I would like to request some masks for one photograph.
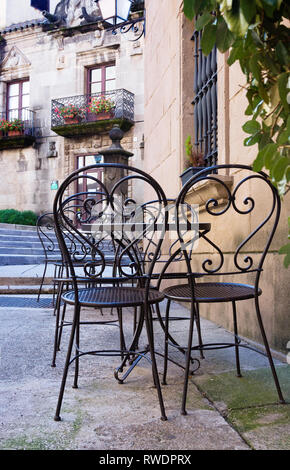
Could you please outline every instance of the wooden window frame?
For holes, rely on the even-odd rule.
[[[23,83],[30,82],[29,78],[22,78],[24,79],[19,79],[8,82],[7,83],[6,104],[6,112],[7,120],[9,117],[9,111],[11,110],[9,107],[9,101],[10,95],[9,91],[10,87],[11,86],[15,84],[19,84],[20,86],[18,98],[18,107],[13,109],[18,110],[18,118],[21,119],[21,114],[22,110],[27,108],[23,108],[22,104],[23,100]],[[29,95],[30,97],[30,92]]]
[[[91,91],[91,86],[92,82],[91,79],[91,75],[92,71],[97,69],[101,69],[101,89],[100,93],[106,93],[106,81],[107,83],[106,76],[106,69],[107,67],[116,66],[115,62],[113,60],[112,62],[108,62],[98,65],[87,68],[86,80],[86,84],[87,94],[93,94]]]

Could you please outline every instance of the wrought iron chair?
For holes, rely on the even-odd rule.
[[[56,195],[53,209],[56,233],[64,260],[68,268],[71,288],[61,296],[65,303],[73,306],[73,316],[66,358],[55,416],[56,421],[60,420],[60,413],[70,364],[75,363],[74,388],[78,387],[79,360],[82,355],[121,356],[123,368],[133,355],[142,356],[150,350],[153,380],[157,390],[162,420],[167,420],[166,416],[155,357],[151,306],[164,300],[163,294],[150,287],[151,278],[163,239],[162,234],[167,221],[166,198],[162,189],[157,182],[143,171],[120,164],[97,164],[75,171],[63,182]],[[117,308],[120,333],[120,349],[84,351],[80,350],[80,327],[85,324],[105,324],[103,319],[92,322],[85,322],[82,317],[81,310],[83,306],[95,308]],[[160,238],[145,272],[140,262],[138,245],[150,226],[137,222],[138,228],[132,232],[133,221],[136,227],[136,207],[128,196],[128,186],[141,181],[145,190],[154,194],[154,198],[159,202],[159,209],[149,225],[160,224]],[[74,265],[77,256],[69,251],[65,239],[64,228],[83,242],[87,249],[89,256],[83,266],[83,276],[77,275]],[[128,349],[127,349],[122,324],[122,309],[128,307],[140,307],[141,314]],[[105,256],[95,241],[95,234],[99,233],[106,234],[106,238],[115,242],[117,246],[113,266],[110,265],[110,275],[106,274],[107,265]],[[145,323],[149,346],[142,351],[138,350],[136,346],[144,323]],[[82,287],[79,281],[89,282],[88,287]],[[75,344],[75,353],[72,358],[72,352]],[[76,188],[82,188],[79,192],[75,193]],[[130,258],[130,263],[123,261]],[[93,170],[99,170],[94,175]]]
[[[186,415],[186,403],[188,384],[190,353],[194,350],[202,350],[219,349],[231,347],[235,347],[237,376],[241,377],[239,347],[246,347],[262,353],[248,344],[242,344],[238,334],[236,302],[250,299],[254,299],[255,311],[264,346],[265,354],[268,360],[280,402],[284,403],[283,397],[270,349],[264,327],[258,299],[262,293],[259,283],[265,259],[277,227],[280,215],[280,199],[276,189],[271,183],[266,174],[253,172],[250,166],[242,165],[218,165],[211,168],[212,174],[207,175],[208,169],[201,171],[189,180],[182,189],[176,201],[176,210],[178,239],[185,258],[185,266],[188,282],[184,284],[176,284],[164,289],[163,292],[167,300],[165,327],[165,356],[163,382],[166,383],[167,368],[168,340],[170,309],[170,302],[191,302],[189,330],[186,349],[187,354],[181,412]],[[198,345],[192,346],[194,322],[199,320],[199,304],[216,302],[232,302],[234,342],[228,343],[213,343],[203,344],[201,337]],[[189,232],[181,227],[183,222],[188,218],[187,212],[180,209],[186,201],[194,200],[194,191],[201,182],[207,182],[222,190],[219,192],[215,191],[214,194],[220,194],[204,201],[202,209],[203,217],[212,224],[211,232],[202,234],[200,241],[205,251],[210,253],[206,259],[201,255],[190,258],[188,251],[188,243]],[[231,244],[235,245],[226,224],[230,227],[234,222],[235,217],[239,218],[242,233],[249,227],[247,234],[233,249],[233,255],[228,254],[231,249]],[[262,236],[264,231],[265,242],[260,255],[252,254],[251,243],[256,235]],[[231,190],[217,173],[228,169],[234,177],[235,186]],[[247,195],[250,186],[252,190],[254,183],[258,187],[254,189],[264,195],[263,204],[258,207],[253,194]],[[241,282],[241,276],[253,276],[255,281],[251,284]],[[224,277],[239,277],[240,282],[225,282]],[[210,235],[212,231],[220,240],[211,240]],[[211,279],[216,276],[223,276],[222,282]],[[251,222],[244,220],[251,216]],[[265,206],[268,199],[269,207]],[[221,230],[225,231],[222,237]],[[260,247],[262,242],[259,237]],[[201,282],[204,277],[206,282]]]
[[[56,320],[55,329],[53,355],[51,366],[56,367],[56,356],[58,351],[60,350],[63,328],[71,325],[71,321],[66,320],[66,309],[67,303],[63,301],[62,310],[61,312],[62,294],[71,287],[72,280],[69,274],[68,265],[64,260],[62,274],[58,277],[54,278],[54,283],[58,285],[55,307]],[[90,284],[90,280],[82,276],[83,272],[83,267],[92,260],[91,253],[85,242],[76,235],[67,230],[63,230],[64,236],[68,250],[73,261],[74,267],[78,269],[80,276],[77,275],[78,283],[83,285],[83,287],[88,287]],[[95,236],[93,237],[91,233],[86,233],[97,250],[101,251],[106,260],[106,267],[114,267],[117,245],[112,241],[105,240],[103,236],[99,238]],[[102,261],[95,260],[91,270],[92,274],[96,275],[96,268],[102,264]],[[97,279],[94,279],[94,285],[101,285],[103,275],[102,271],[99,275],[99,280],[97,284]],[[128,263],[125,257],[122,260],[122,264]],[[102,308],[99,308],[101,315],[103,315]],[[113,307],[110,312],[113,316]]]
[[[63,272],[63,261],[61,253],[59,249],[57,239],[55,233],[55,229],[53,216],[53,212],[48,212],[38,217],[37,224],[37,233],[43,249],[44,255],[44,268],[40,283],[37,300],[39,301],[46,275],[47,269],[49,264],[52,264],[54,267],[53,279],[55,279],[62,276]],[[54,281],[54,290],[53,299],[55,298],[56,290],[56,284]]]

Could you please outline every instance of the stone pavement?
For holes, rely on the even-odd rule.
[[[186,417],[180,415],[183,378],[183,370],[170,362],[167,386],[162,386],[168,421],[161,422],[156,390],[153,388],[150,363],[144,358],[121,386],[114,378],[114,369],[119,363],[119,357],[110,358],[87,356],[81,358],[79,388],[72,389],[73,365],[70,370],[61,413],[62,421],[57,422],[53,420],[61,378],[69,329],[65,329],[61,350],[57,356],[57,367],[51,368],[51,363],[55,318],[51,308],[1,307],[6,297],[0,295],[0,339],[1,344],[0,385],[0,450],[83,450],[122,451],[141,450],[161,451],[179,450],[286,450],[290,450],[290,405],[278,405],[276,393],[266,357],[247,349],[241,348],[242,379],[235,376],[235,361],[233,348],[206,352],[199,369],[190,378]],[[113,326],[96,327],[89,325],[81,328],[81,345],[86,349],[94,348],[96,342],[99,348],[117,348],[119,335],[117,328]],[[225,340],[231,335],[221,327],[203,319],[202,324],[204,342]],[[275,359],[285,398],[290,402],[290,365]],[[171,322],[171,331],[180,344],[186,344],[187,321]],[[154,322],[156,350],[163,351],[163,335],[158,323]],[[126,338],[132,334],[132,313],[129,308],[124,314]],[[90,319],[100,316],[100,311],[91,309],[83,309],[83,318]],[[188,310],[175,303],[173,316],[184,315]],[[170,350],[171,356],[182,362],[183,356],[175,350]],[[104,311],[104,318],[112,318],[111,311]],[[162,372],[162,358],[158,357],[158,366]],[[143,334],[140,342],[146,345],[146,338]]]

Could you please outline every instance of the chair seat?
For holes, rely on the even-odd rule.
[[[228,283],[209,282],[207,283],[197,283],[195,286],[195,297],[197,302],[222,302],[244,300],[252,298],[255,296],[255,290],[254,286],[244,284]],[[177,285],[171,286],[163,290],[165,297],[174,300],[191,302],[191,290],[189,284],[183,284],[181,285]],[[262,293],[261,289],[258,290],[258,296]]]
[[[112,307],[136,307],[144,304],[146,291],[142,288],[126,287],[95,287],[97,288],[78,289],[79,302],[81,306],[92,306],[101,308]],[[161,302],[164,298],[164,295],[160,291],[149,289],[149,304]],[[69,304],[75,304],[75,292],[72,290],[62,294],[62,299]]]

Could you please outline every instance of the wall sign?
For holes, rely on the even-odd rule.
[[[50,186],[51,190],[57,190],[58,188],[58,181],[52,181],[51,184],[51,188]]]

